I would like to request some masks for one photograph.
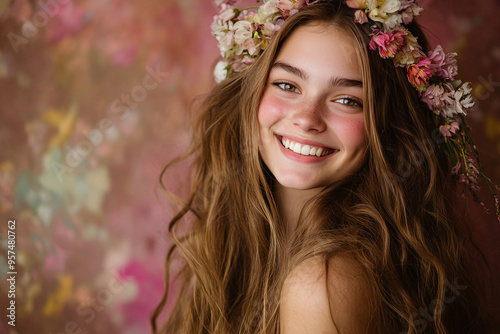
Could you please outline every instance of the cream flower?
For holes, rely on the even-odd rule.
[[[395,66],[400,66],[402,67],[410,65],[418,62],[418,58],[424,55],[422,51],[421,52],[421,47],[418,43],[417,39],[409,32],[403,36],[404,40],[404,44],[400,50],[396,55],[394,59]]]
[[[253,38],[253,34],[254,30],[253,24],[249,21],[245,20],[235,22],[233,27],[234,35],[234,41],[237,47],[236,55],[242,54],[246,49],[250,55],[255,55],[258,51],[258,46],[255,42]]]
[[[367,4],[369,11],[369,17],[374,21],[382,22],[383,23],[389,18],[389,14],[395,13],[401,9],[401,2],[398,0],[367,0]]]
[[[222,57],[226,58],[230,55],[230,51],[235,47],[233,36],[232,29],[233,23],[230,21],[225,23],[216,16],[214,21],[211,26],[212,34],[217,40],[219,44],[219,48]]]

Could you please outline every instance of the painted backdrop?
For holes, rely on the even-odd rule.
[[[189,125],[193,99],[207,92],[213,85],[211,71],[219,52],[208,28],[216,9],[211,0],[152,0],[148,1],[104,0],[0,0],[0,279],[0,333],[149,333],[149,317],[163,293],[164,258],[169,242],[164,229],[173,213],[158,183],[159,173],[165,164],[183,152],[189,141]],[[487,171],[496,183],[500,183],[500,40],[499,1],[428,0],[422,2],[426,10],[420,22],[427,28],[431,44],[441,43],[448,52],[458,51],[461,77],[473,83],[476,106],[470,122]],[[500,225],[493,216],[471,207],[471,227],[476,242],[490,261],[493,287],[485,307],[498,314],[500,270]],[[186,176],[186,163],[171,168],[166,176],[166,184],[178,193],[182,193],[182,183],[176,182]],[[15,303],[15,327],[9,325],[9,308],[13,299]]]

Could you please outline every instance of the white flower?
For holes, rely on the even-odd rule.
[[[473,107],[474,103],[471,93],[472,89],[469,82],[465,82],[467,83],[462,84],[459,88],[455,93],[455,100],[460,104],[462,108],[469,108]],[[466,112],[462,110],[464,114]]]
[[[219,83],[226,79],[228,71],[227,70],[228,65],[229,63],[227,61],[223,60],[224,61],[219,61],[215,67],[214,72],[214,76],[216,83]]]
[[[391,14],[384,23],[384,27],[386,32],[392,31],[402,25],[402,18],[400,14]]]
[[[262,25],[268,22],[272,22],[275,15],[275,14],[279,13],[279,10],[277,6],[276,0],[271,0],[267,2],[260,6],[253,18],[253,21],[258,24]]]
[[[458,87],[455,91],[451,85],[452,84],[445,84],[445,87],[449,87],[448,90],[451,91],[452,103],[447,105],[443,109],[443,113],[448,117],[452,117],[456,114],[460,113],[461,114],[466,115],[466,109],[471,108],[474,104],[471,94],[472,89],[469,82],[463,84],[459,79],[453,83],[454,87]]]

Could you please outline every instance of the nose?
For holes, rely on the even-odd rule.
[[[291,115],[293,124],[298,127],[305,132],[322,132],[326,130],[326,123],[323,118],[322,113],[322,105],[321,101],[315,100],[311,100],[309,101],[304,101],[302,104],[298,105],[296,110]]]

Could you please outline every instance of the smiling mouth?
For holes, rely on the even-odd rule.
[[[295,153],[300,154],[306,156],[313,156],[322,157],[330,155],[337,152],[339,150],[330,148],[307,145],[298,143],[291,140],[282,136],[281,135],[280,141],[283,147],[294,152]]]

